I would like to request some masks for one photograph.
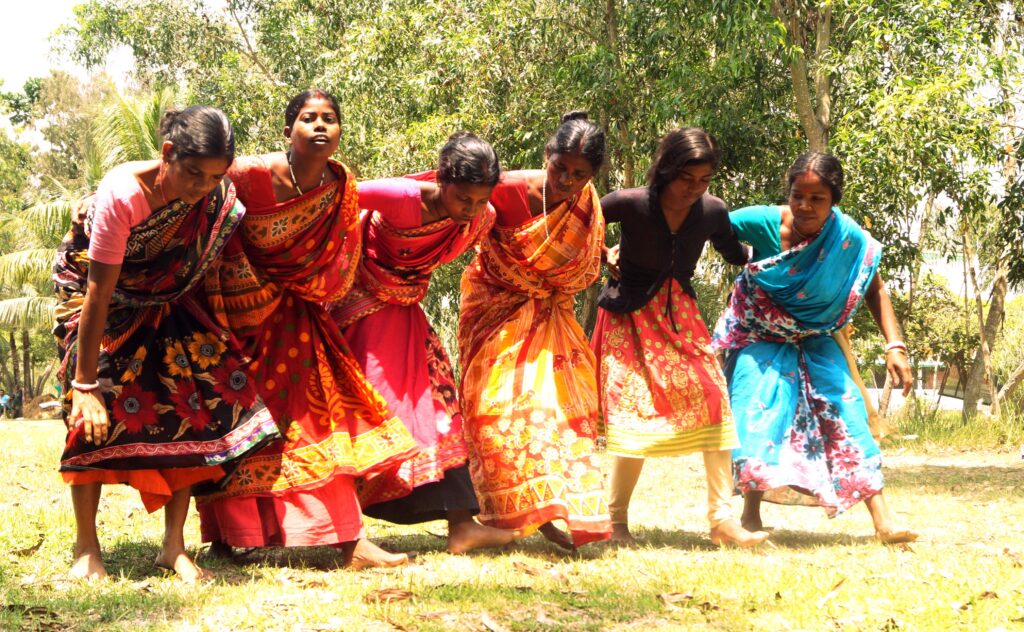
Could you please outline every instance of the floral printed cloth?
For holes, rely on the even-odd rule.
[[[880,451],[869,430],[865,402],[850,373],[845,357],[832,336],[852,318],[875,274],[881,255],[881,246],[846,215],[835,209],[818,236],[779,254],[749,263],[737,278],[731,301],[715,328],[712,346],[729,354],[726,366],[730,398],[742,447],[734,451],[734,468],[740,491],[764,490],[766,501],[822,505],[831,517],[879,491],[883,486]]]

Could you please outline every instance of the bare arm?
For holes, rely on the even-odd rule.
[[[98,373],[98,359],[102,335],[105,327],[109,305],[121,268],[120,264],[113,265],[92,261],[89,266],[89,276],[83,309],[79,325],[76,369],[74,378],[76,382],[87,384],[96,382]],[[106,407],[100,391],[83,392],[72,390],[72,410],[67,422],[73,426],[81,416],[84,426],[84,439],[98,445],[105,441],[108,435],[109,421]]]
[[[887,343],[901,341],[901,334],[891,301],[880,274],[876,274],[868,289],[865,299],[873,317]],[[913,377],[906,353],[899,349],[895,349],[885,353],[886,368],[894,384],[902,387],[904,396],[910,393],[913,382]]]

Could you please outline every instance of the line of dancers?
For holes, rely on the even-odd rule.
[[[710,538],[715,544],[755,545],[769,538],[758,513],[761,500],[818,504],[834,516],[864,499],[881,541],[910,542],[917,534],[894,523],[883,498],[880,451],[870,432],[865,399],[841,331],[864,299],[886,339],[886,368],[907,391],[912,377],[891,304],[877,269],[882,247],[837,207],[843,192],[843,170],[832,155],[803,154],[787,172],[788,203],[733,210],[707,191],[722,161],[715,138],[698,128],[675,129],[662,138],[643,187],[598,195],[592,181],[605,163],[605,133],[581,111],[565,115],[545,146],[543,169],[503,171],[494,147],[471,133],[456,133],[442,147],[434,170],[358,183],[348,167],[334,160],[343,124],[335,98],[315,88],[294,96],[284,112],[285,151],[236,158],[232,127],[220,109],[197,105],[164,115],[160,159],[115,166],[86,201],[59,250],[54,272],[67,438],[60,469],[71,490],[77,528],[71,576],[90,579],[106,576],[95,524],[102,484],[126,483],[137,489],[148,511],[165,510],[165,539],[155,562],[191,582],[210,576],[186,552],[183,529],[192,495],[196,497],[203,538],[214,554],[230,555],[234,547],[333,545],[342,565],[358,568],[405,564],[407,554],[385,552],[365,538],[363,514],[404,525],[446,519],[450,553],[504,545],[537,532],[566,550],[606,539],[632,543],[627,510],[645,458],[702,451],[706,468]],[[433,271],[471,249],[476,253],[462,277],[458,335],[460,378],[421,308]],[[706,242],[742,270],[713,336],[700,318],[691,279]],[[596,329],[589,342],[573,313],[573,296],[599,280],[603,261],[610,274],[600,294]],[[607,487],[595,444],[599,432],[606,433],[611,469]],[[621,243],[605,247],[607,222],[621,223]],[[744,494],[744,513],[734,518],[729,500],[737,489]]]

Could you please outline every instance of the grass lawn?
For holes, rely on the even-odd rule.
[[[191,513],[185,536],[201,562],[219,574],[215,582],[189,587],[153,567],[162,531],[162,514],[147,515],[135,493],[127,487],[107,487],[100,508],[100,535],[112,580],[91,585],[65,581],[74,529],[69,493],[55,471],[64,433],[60,421],[0,421],[0,629],[226,630],[602,630],[611,629],[832,630],[1024,630],[1024,466],[1017,451],[916,450],[904,445],[886,451],[887,496],[898,516],[923,533],[921,542],[897,548],[875,543],[868,512],[860,507],[831,521],[818,508],[764,506],[765,523],[775,527],[771,545],[752,551],[713,548],[706,536],[704,475],[700,456],[649,460],[631,510],[635,534],[643,538],[642,546],[628,549],[592,544],[575,556],[561,554],[537,535],[505,551],[453,556],[443,552],[443,522],[404,528],[368,519],[368,534],[386,549],[419,551],[415,564],[398,570],[334,571],[335,552],[328,548],[260,551],[237,563],[203,559],[196,513]]]

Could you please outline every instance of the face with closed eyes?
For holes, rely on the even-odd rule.
[[[231,163],[226,157],[200,157],[194,156],[173,158],[173,143],[165,141],[162,150],[163,174],[159,182],[163,195],[167,200],[178,199],[190,204],[195,204],[218,186]]]
[[[833,196],[830,187],[816,174],[811,171],[806,171],[795,178],[790,188],[788,203],[793,219],[793,225],[800,234],[806,237],[812,236],[818,233],[831,213]]]
[[[547,156],[547,183],[551,194],[557,202],[569,198],[580,192],[595,175],[595,170],[589,161],[579,153],[555,153]]]
[[[494,187],[482,184],[464,183],[438,183],[440,204],[446,215],[455,222],[461,224],[469,223],[486,208]]]

